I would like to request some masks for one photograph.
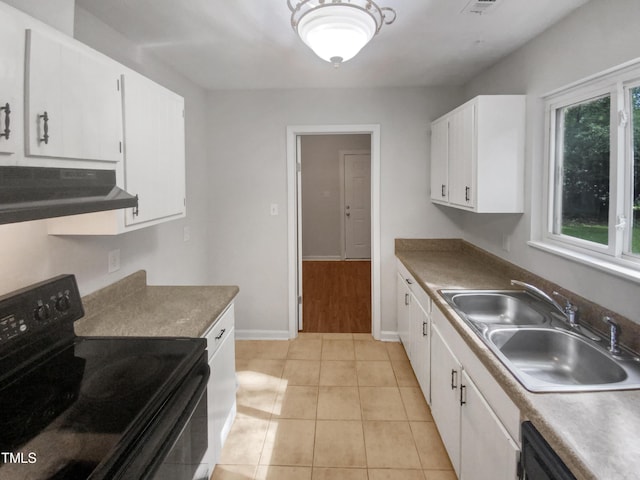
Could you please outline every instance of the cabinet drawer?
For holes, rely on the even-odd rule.
[[[411,291],[427,315],[431,316],[432,304],[430,297],[418,283],[402,262],[402,261],[398,259],[396,260],[398,273],[402,276]]]
[[[218,319],[209,329],[204,335],[207,340],[208,359],[211,359],[225,339],[231,334],[234,326],[234,304],[232,303],[220,316]]]

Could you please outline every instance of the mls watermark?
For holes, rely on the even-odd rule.
[[[3,464],[35,464],[37,461],[37,456],[35,452],[30,452],[26,453],[22,452],[0,452],[0,458]]]

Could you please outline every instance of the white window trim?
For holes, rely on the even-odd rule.
[[[632,196],[632,179],[624,174],[630,170],[630,157],[624,153],[631,146],[631,121],[624,126],[617,119],[620,111],[628,109],[630,89],[640,85],[640,57],[624,64],[586,78],[546,94],[541,98],[545,103],[545,137],[543,171],[542,222],[539,240],[533,239],[528,244],[533,247],[594,268],[628,280],[640,283],[640,256],[629,256],[622,252],[628,251],[631,235],[614,228],[619,221],[617,212],[623,212],[627,220],[632,222],[632,204],[628,201]],[[612,183],[610,194],[609,219],[609,245],[605,246],[564,235],[553,234],[554,187],[550,183],[555,177],[551,171],[552,162],[555,162],[556,112],[558,108],[585,101],[607,94],[611,95],[611,123],[615,128],[611,128],[611,165],[610,178],[615,179]],[[625,155],[624,164],[619,161],[619,155]]]

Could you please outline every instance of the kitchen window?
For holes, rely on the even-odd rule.
[[[535,246],[610,271],[640,280],[640,59],[553,92],[545,97],[547,132],[547,188],[543,242],[531,242]]]

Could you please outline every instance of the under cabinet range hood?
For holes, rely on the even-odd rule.
[[[35,167],[0,166],[0,224],[14,223],[49,218],[125,208],[138,208],[138,197],[128,193],[116,186],[115,170]]]

